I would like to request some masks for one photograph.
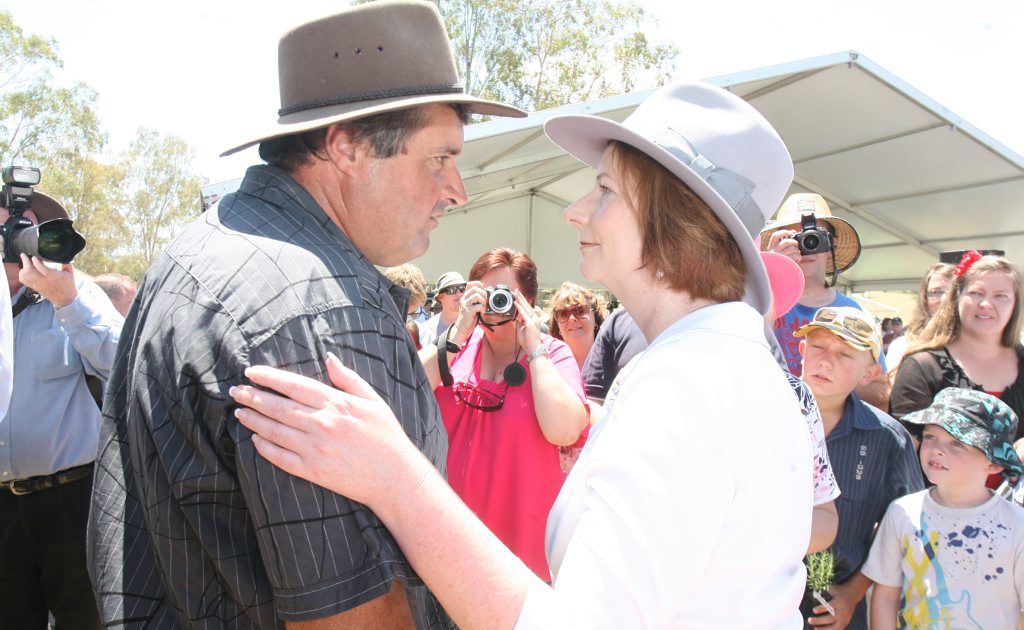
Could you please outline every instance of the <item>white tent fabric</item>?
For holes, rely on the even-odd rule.
[[[709,79],[746,99],[774,125],[788,146],[797,168],[792,192],[816,192],[826,197],[836,214],[850,221],[859,232],[865,249],[858,263],[840,279],[854,291],[915,288],[922,274],[942,250],[977,248],[1002,249],[1016,261],[1024,250],[1024,159],[860,54],[852,51]],[[525,119],[501,119],[467,127],[465,149],[458,161],[471,199],[467,205],[450,210],[432,235],[430,251],[415,262],[431,281],[448,269],[466,273],[478,255],[496,246],[510,246],[527,252],[537,261],[542,287],[556,286],[565,280],[582,282],[577,269],[578,253],[576,231],[562,221],[561,210],[592,186],[594,173],[548,141],[541,128],[546,119],[562,113],[588,113],[622,121],[651,92],[645,91],[535,113]]]

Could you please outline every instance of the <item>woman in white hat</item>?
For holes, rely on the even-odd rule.
[[[622,124],[590,116],[559,117],[545,125],[550,139],[598,170],[595,188],[564,213],[579,233],[582,276],[601,283],[619,297],[651,343],[617,378],[606,401],[605,412],[551,510],[545,544],[554,583],[546,585],[503,547],[457,498],[409,442],[374,391],[333,358],[327,367],[338,390],[275,369],[253,367],[247,374],[255,384],[291,398],[245,386],[233,390],[242,422],[254,431],[257,449],[274,464],[369,505],[393,533],[414,567],[458,625],[464,628],[552,627],[621,628],[800,628],[798,606],[804,587],[803,556],[810,538],[812,503],[811,447],[797,401],[767,346],[762,327],[771,299],[765,268],[752,239],[784,196],[793,175],[790,157],[778,135],[754,109],[734,95],[703,83],[679,83],[659,89]]]

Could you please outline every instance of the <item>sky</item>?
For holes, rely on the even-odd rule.
[[[183,137],[196,151],[195,170],[212,183],[241,177],[246,166],[260,161],[253,148],[226,159],[217,157],[226,148],[258,136],[273,125],[279,105],[276,49],[279,36],[297,24],[337,11],[348,3],[343,0],[292,0],[272,3],[261,0],[179,0],[174,2],[107,0],[33,0],[6,7],[24,32],[55,38],[65,65],[57,80],[86,82],[98,92],[100,118],[109,135],[108,152],[124,150],[140,126]],[[678,46],[677,76],[692,78],[712,77],[847,50],[856,50],[1018,154],[1024,154],[1024,89],[1019,62],[1024,58],[1024,0],[712,0],[640,0],[657,22],[651,38]]]

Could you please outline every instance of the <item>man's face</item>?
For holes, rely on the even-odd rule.
[[[345,228],[352,241],[373,264],[384,266],[400,265],[425,253],[429,245],[429,234],[437,225],[446,208],[466,203],[468,199],[455,160],[463,146],[463,125],[455,111],[446,105],[430,105],[427,111],[429,122],[424,128],[411,134],[403,151],[389,158],[367,157],[361,161],[346,193],[348,216]]]
[[[830,332],[819,328],[811,331],[800,344],[803,357],[802,379],[817,397],[833,397],[846,396],[855,389],[858,384],[869,382],[874,377],[876,364],[870,352],[856,350]]]
[[[465,284],[460,284],[456,285],[452,285],[438,292],[437,299],[440,303],[442,307],[442,311],[449,316],[453,315],[457,315],[460,309],[460,302],[465,290]]]
[[[827,274],[828,264],[832,256],[831,252],[809,255],[802,255],[799,264],[805,278],[805,286],[809,287],[812,286],[819,287],[823,285],[826,279]],[[824,221],[819,219],[816,223],[818,228],[831,234],[831,227]],[[797,224],[789,228],[799,233],[801,226]]]
[[[21,283],[19,279],[20,266],[16,263],[5,263],[4,266],[9,286],[11,290],[12,294],[21,288]],[[4,207],[0,207],[0,225],[6,222],[11,215],[10,211]],[[38,219],[33,210],[28,210],[22,214],[34,224],[38,224]]]

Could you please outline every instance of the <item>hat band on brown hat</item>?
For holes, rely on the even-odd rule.
[[[464,94],[464,88],[458,84],[434,84],[436,85],[415,86],[375,91],[368,91],[293,104],[279,109],[277,115],[282,116],[312,109],[358,102],[400,97],[442,94]]]

